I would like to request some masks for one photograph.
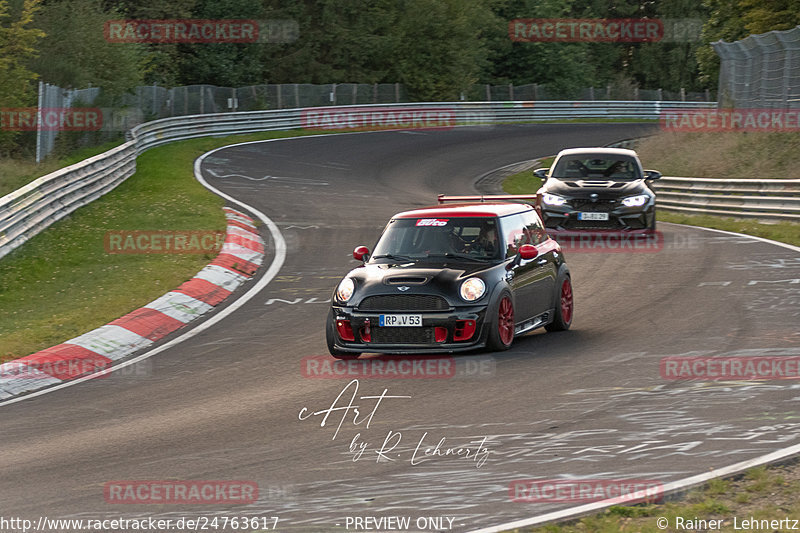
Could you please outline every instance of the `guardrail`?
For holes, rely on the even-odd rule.
[[[664,177],[653,182],[657,195],[657,205],[659,209],[690,214],[705,214],[738,217],[756,218],[766,220],[777,220],[800,221],[800,179],[726,179],[675,177]]]
[[[716,103],[669,101],[540,101],[532,102],[512,101],[508,102],[457,102],[386,104],[195,115],[168,118],[141,124],[130,131],[126,143],[104,153],[42,177],[0,199],[0,257],[4,256],[58,220],[111,190],[134,173],[136,157],[147,149],[170,142],[206,136],[219,136],[275,130],[286,130],[304,127],[303,115],[311,109],[330,111],[358,110],[366,112],[390,109],[401,111],[432,109],[448,110],[455,126],[529,122],[581,118],[633,119],[658,119],[662,111],[671,109],[714,108]]]

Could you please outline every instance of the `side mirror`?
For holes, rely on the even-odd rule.
[[[369,259],[370,251],[366,246],[358,246],[353,252],[353,258],[360,261],[365,262]]]
[[[547,174],[550,169],[548,168],[540,168],[533,171],[534,176],[538,177],[539,178],[543,181],[547,179]]]
[[[644,170],[644,179],[647,180],[655,180],[661,178],[661,173],[657,171],[653,170]]]
[[[539,254],[538,250],[534,245],[528,244],[524,244],[519,248],[518,253],[521,259],[526,260],[530,260],[536,258]]]

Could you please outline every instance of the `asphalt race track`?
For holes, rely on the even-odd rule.
[[[202,172],[210,184],[266,213],[279,227],[289,250],[280,274],[255,298],[224,320],[191,339],[121,372],[0,408],[0,516],[65,518],[219,516],[280,516],[278,531],[343,531],[354,517],[440,517],[427,530],[463,531],[531,516],[571,505],[563,502],[511,502],[508,484],[519,479],[589,478],[672,481],[799,443],[800,385],[795,381],[737,382],[664,380],[659,365],[665,356],[800,356],[800,254],[774,245],[725,234],[663,224],[664,245],[660,251],[615,253],[566,253],[575,291],[576,313],[572,330],[561,333],[536,332],[518,339],[510,352],[456,356],[454,374],[437,374],[428,379],[361,379],[344,390],[353,376],[319,380],[302,358],[325,355],[324,324],[331,290],[345,272],[358,264],[350,256],[355,245],[373,245],[388,217],[400,210],[435,203],[436,193],[471,194],[476,177],[500,166],[553,153],[564,147],[600,145],[645,133],[649,126],[625,124],[556,124],[461,128],[448,131],[379,132],[294,139],[229,147],[206,158]],[[108,504],[104,498],[104,485],[111,480],[251,480],[259,483],[259,501],[245,506]],[[362,413],[334,411],[322,428],[323,415],[300,417],[329,408],[343,391],[340,408],[354,395]],[[465,447],[470,456],[434,454],[432,449],[443,439],[440,449]]]

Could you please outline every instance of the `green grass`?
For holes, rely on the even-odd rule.
[[[600,513],[569,522],[512,530],[521,533],[615,533],[623,531],[650,533],[665,531],[657,526],[656,519],[663,517],[668,519],[669,531],[705,531],[706,529],[685,528],[676,527],[676,518],[680,517],[686,520],[723,520],[721,528],[712,530],[726,532],[742,531],[742,520],[751,518],[775,520],[800,518],[800,482],[787,480],[788,475],[797,478],[798,464],[755,468],[733,479],[725,480],[713,480],[706,486],[689,492],[681,501],[625,507],[619,506],[611,507]],[[739,530],[733,528],[733,516],[739,520]]]
[[[0,197],[12,192],[37,178],[62,168],[99,154],[123,143],[123,138],[99,146],[83,148],[72,153],[68,156],[57,159],[48,159],[38,165],[33,160],[27,159],[14,159],[10,158],[0,159]]]
[[[65,341],[117,318],[153,300],[191,278],[212,259],[214,255],[169,254],[123,255],[105,253],[103,237],[110,230],[224,230],[223,200],[202,187],[193,177],[193,161],[200,155],[214,148],[237,142],[313,134],[319,132],[291,131],[189,140],[149,150],[138,158],[136,174],[106,195],[55,224],[0,261],[0,362],[24,356]]]
[[[533,175],[533,171],[536,168],[549,167],[552,163],[555,157],[549,157],[539,161],[535,168],[517,173],[510,176],[504,181],[502,186],[504,191],[509,194],[534,194],[540,188],[542,183],[541,179]]]

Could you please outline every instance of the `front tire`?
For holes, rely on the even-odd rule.
[[[555,301],[555,316],[553,322],[545,326],[545,329],[550,332],[559,331],[564,331],[570,328],[574,312],[574,301],[570,275],[562,270],[557,279]]]
[[[347,352],[337,349],[335,345],[337,339],[337,335],[334,322],[335,318],[332,309],[329,313],[326,325],[326,340],[328,349],[331,356],[338,359],[348,360],[357,359],[360,355],[360,353]]]
[[[491,308],[489,324],[490,328],[487,343],[488,348],[493,351],[501,351],[508,350],[513,343],[514,337],[514,306],[511,294],[508,290],[504,290],[500,295],[496,304]]]

